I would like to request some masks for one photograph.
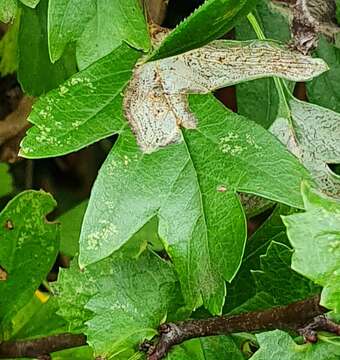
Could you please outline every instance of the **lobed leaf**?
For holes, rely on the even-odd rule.
[[[215,336],[211,337],[208,337],[190,340],[185,342],[179,346],[174,347],[172,351],[167,355],[167,360],[215,360],[218,353],[218,360],[245,360],[244,356],[241,351],[236,344],[232,337],[222,336]]]
[[[85,306],[91,297],[100,290],[96,281],[100,276],[99,271],[96,277],[95,272],[87,271],[81,271],[78,266],[76,260],[73,260],[69,269],[60,269],[58,276],[58,281],[52,285],[53,292],[55,293],[58,306],[57,314],[67,321],[67,331],[73,333],[80,333],[86,330],[85,322],[91,318],[92,314]],[[101,269],[100,266],[95,269]]]
[[[81,36],[87,24],[94,15],[96,11],[96,3],[92,0],[49,0],[48,13],[48,43],[49,55],[52,62],[57,61],[62,55],[68,43],[77,41]]]
[[[18,9],[18,5],[17,0],[2,0],[0,4],[0,21],[6,23],[7,23],[13,20],[15,17],[17,13]]]
[[[302,202],[299,190],[301,179],[309,176],[295,159],[263,128],[227,110],[211,96],[198,96],[192,97],[191,108],[199,119],[197,131],[183,130],[183,142],[147,155],[140,152],[131,133],[127,130],[120,138],[105,162],[96,181],[85,217],[80,240],[80,265],[86,266],[110,255],[124,244],[150,219],[157,215],[159,219],[159,232],[167,251],[174,263],[188,307],[195,308],[199,305],[201,296],[206,307],[213,313],[220,313],[224,301],[225,287],[223,279],[231,281],[238,270],[242,258],[245,241],[245,219],[236,191],[245,191],[300,206]],[[281,165],[273,174],[268,169],[278,161]],[[105,204],[98,208],[97,203]]]
[[[136,352],[140,343],[145,339],[149,339],[157,334],[157,329],[160,323],[166,319],[168,311],[180,293],[175,289],[178,285],[171,266],[156,256],[149,253],[145,253],[136,260],[117,259],[110,265],[110,276],[98,280],[101,291],[88,302],[87,308],[94,312],[93,318],[87,322],[88,329],[86,332],[89,344],[94,348],[96,354],[105,357],[125,351]]]
[[[241,305],[251,298],[255,296],[257,292],[255,279],[250,270],[260,270],[260,261],[261,255],[265,255],[272,241],[279,242],[285,244],[289,244],[289,239],[284,235],[286,234],[285,227],[281,219],[281,215],[285,215],[292,212],[288,206],[278,204],[267,219],[247,241],[244,255],[240,269],[231,284],[227,285],[228,298],[224,307],[224,312],[228,312],[236,307]]]
[[[35,96],[39,96],[56,87],[63,82],[76,71],[76,67],[74,55],[70,49],[58,62],[52,64],[49,58],[47,42],[47,12],[48,0],[41,0],[36,9],[31,9],[27,7],[22,8],[20,19],[20,25],[18,39],[18,79],[24,91],[29,94]]]
[[[182,288],[188,301],[189,306],[196,307],[200,304],[200,287],[197,282],[202,283],[202,291],[211,294],[215,293],[218,297],[219,304],[214,308],[214,312],[218,312],[224,297],[224,284],[219,277],[212,273],[208,247],[208,236],[200,190],[194,167],[184,144],[174,146],[156,153],[152,156],[144,156],[139,152],[132,134],[127,133],[120,138],[104,164],[97,179],[85,218],[80,241],[80,265],[84,266],[106,257],[126,243],[143,225],[156,215],[159,216],[160,235],[166,242],[165,246],[172,257],[182,281]],[[222,214],[229,213],[243,223],[242,211],[235,195],[226,193],[219,193],[212,189],[211,195],[232,201],[228,206],[221,206]],[[242,251],[244,239],[244,224],[240,230],[240,243],[236,245]],[[103,202],[104,206],[100,208],[95,206],[96,201]],[[216,199],[212,206],[218,206]],[[105,181],[108,177],[113,180],[109,182]],[[239,225],[234,224],[239,230]],[[161,168],[158,164],[164,164]]]
[[[302,186],[302,190],[306,212],[283,217],[283,221],[287,228],[287,233],[290,241],[295,251],[292,258],[292,268],[316,283],[324,287],[321,296],[321,304],[326,307],[334,310],[340,312],[340,290],[339,286],[340,274],[340,203],[325,196],[313,190],[304,183]]]
[[[293,250],[283,243],[277,242],[275,241],[280,239],[276,238],[270,244],[265,255],[260,255],[261,269],[252,272],[256,282],[257,292],[263,291],[272,296],[273,300],[273,306],[278,306],[287,305],[290,303],[308,298],[319,292],[319,288],[310,281],[291,269],[291,258],[293,254]],[[283,238],[285,235],[281,235]]]
[[[27,191],[20,194],[10,201],[0,214],[0,236],[1,240],[0,257],[0,314],[2,331],[7,331],[4,327],[7,321],[27,303],[31,298],[34,292],[45,278],[50,270],[56,258],[59,247],[59,236],[57,224],[46,223],[45,215],[52,211],[56,204],[52,196],[41,191]]]
[[[276,141],[265,129],[253,122],[227,109],[211,96],[193,95],[190,100],[190,106],[198,120],[198,126],[196,131],[190,130],[184,130],[185,138],[193,158],[200,159],[199,171],[206,171],[211,165],[207,164],[206,154],[201,149],[205,149],[210,155],[210,159],[216,161],[215,170],[211,172],[207,171],[206,174],[215,174],[219,181],[229,189],[257,195],[298,208],[303,208],[299,182],[301,178],[310,178],[308,173],[289,152]],[[270,171],[275,165],[275,172]]]
[[[34,105],[33,110],[29,117],[29,121],[34,125],[28,132],[21,145],[20,155],[29,158],[41,158],[66,154],[77,150],[108,136],[121,131],[123,126],[122,101],[122,92],[130,79],[133,67],[141,54],[125,44],[123,44],[113,52],[86,69],[76,74],[64,83],[44,96]]]
[[[324,337],[324,340],[320,340],[315,344],[308,343],[301,345],[296,344],[289,334],[279,330],[263,333],[256,335],[260,348],[251,358],[251,360],[266,360],[270,359],[291,360],[318,360],[322,359],[333,360],[337,360],[340,355],[340,344],[330,338]]]
[[[146,338],[150,338],[157,334],[157,329],[161,322],[165,320],[174,302],[180,297],[177,287],[177,281],[171,265],[150,252],[145,252],[137,259],[131,259],[120,253],[86,268],[81,272],[74,262],[70,270],[63,270],[58,280],[57,287],[60,309],[59,313],[70,322],[70,331],[85,331],[88,342],[93,348],[96,356],[113,358],[125,352],[131,356],[138,351],[138,344]],[[77,302],[73,301],[77,297]]]
[[[0,21],[6,23],[7,23],[13,20],[16,16],[18,12],[19,4],[18,0],[1,0],[0,5]],[[32,8],[35,8],[38,4],[40,0],[20,0],[21,3]]]
[[[137,49],[145,51],[149,50],[150,42],[148,32],[144,17],[138,0],[50,0],[48,14],[48,31],[49,51],[52,63],[59,59],[64,51],[67,44],[71,42],[77,42],[77,61],[80,68],[83,69],[111,52],[116,48],[124,41]]]
[[[340,163],[340,115],[337,113],[322,107],[297,100],[290,96],[288,103],[291,116],[290,119],[279,117],[271,126],[270,131],[280,139],[287,147],[304,165],[310,172],[313,178],[321,190],[325,193],[336,198],[340,198],[340,180],[339,176],[332,172],[327,164],[335,164]]]

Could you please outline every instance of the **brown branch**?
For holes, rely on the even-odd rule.
[[[193,338],[220,335],[225,335],[238,332],[254,332],[264,330],[272,330],[277,329],[298,331],[304,327],[306,335],[309,330],[321,330],[331,331],[337,333],[340,327],[332,323],[327,319],[327,321],[320,321],[318,317],[327,310],[319,305],[319,295],[312,298],[290,304],[286,306],[278,307],[258,312],[252,312],[236,315],[217,317],[201,320],[191,320],[174,323],[163,324],[160,328],[160,336],[156,341],[156,345],[146,342],[142,345],[143,350],[148,352],[148,360],[158,360],[163,358],[173,346]],[[310,325],[311,329],[305,326],[311,321],[314,326]]]
[[[19,145],[26,132],[29,126],[27,119],[28,116],[31,111],[32,105],[34,101],[33,97],[24,96],[20,101],[17,106],[15,110],[5,117],[5,119],[0,121],[0,161],[14,163],[18,158]]]
[[[0,146],[4,143],[14,137],[19,133],[26,129],[28,126],[27,118],[31,110],[33,102],[33,98],[26,96],[24,96],[20,101],[16,110],[9,114],[4,120],[0,121]]]
[[[78,347],[86,344],[86,339],[85,335],[79,334],[61,334],[57,335],[36,339],[21,341],[23,340],[13,341],[5,341],[0,344],[0,358],[18,358],[22,357],[37,358],[42,358],[43,356],[47,356],[51,353],[57,351],[75,347]]]
[[[160,337],[156,339],[155,345],[148,342],[144,342],[141,347],[141,351],[148,352],[148,360],[158,360],[163,358],[173,346],[193,338],[217,335],[226,335],[231,333],[244,332],[252,332],[277,329],[296,331],[305,337],[306,341],[314,342],[317,340],[316,331],[321,330],[330,332],[340,335],[340,325],[335,324],[323,315],[327,310],[319,305],[319,295],[312,298],[290,304],[286,306],[278,307],[262,311],[245,313],[238,315],[225,316],[199,320],[190,320],[174,323],[163,324],[160,328]],[[42,359],[49,359],[49,354],[53,352],[65,349],[82,346],[86,344],[86,339],[85,335],[65,334],[58,335],[29,340],[5,341],[0,344],[0,358],[15,358],[26,357]]]

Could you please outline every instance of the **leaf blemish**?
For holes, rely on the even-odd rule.
[[[69,90],[65,85],[61,85],[59,88],[59,95],[64,96]]]
[[[127,166],[128,166],[131,161],[129,157],[125,155],[124,156],[124,165]]]
[[[239,144],[239,136],[238,134],[233,132],[229,132],[228,134],[221,138],[220,137],[219,143],[219,147],[222,152],[226,154],[229,154],[233,156],[239,155],[243,152],[243,148]]]
[[[8,219],[5,223],[5,229],[9,230],[13,230],[14,229],[14,225],[12,221],[13,220]]]
[[[116,226],[110,222],[106,220],[100,220],[99,222],[99,226],[100,230],[98,230],[88,235],[88,240],[87,242],[88,246],[88,250],[95,250],[99,248],[101,242],[107,240],[105,241],[109,241],[112,240],[113,236],[118,233]]]
[[[246,134],[246,143],[247,143],[252,146],[256,149],[259,150],[263,148],[257,144],[254,137],[250,134]]]
[[[6,271],[0,266],[0,281],[6,281],[8,277],[8,275]]]
[[[220,192],[222,192],[223,193],[227,191],[227,188],[223,185],[221,185],[217,187],[217,191]]]
[[[338,241],[334,241],[330,243],[329,253],[330,252],[334,252],[339,249],[340,249],[340,240],[336,240]]]

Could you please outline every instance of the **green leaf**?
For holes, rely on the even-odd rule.
[[[79,251],[79,238],[84,214],[88,204],[88,201],[84,201],[78,205],[65,213],[58,218],[58,220],[61,224],[60,231],[60,252],[69,257],[74,257]]]
[[[244,360],[245,358],[241,351],[237,346],[232,337],[222,336],[215,336],[213,337],[208,337],[190,340],[185,342],[181,345],[175,347],[171,350],[165,360],[216,360],[217,355],[219,360]]]
[[[41,0],[20,0],[23,4],[29,7],[34,8],[37,6],[40,1]]]
[[[161,322],[165,320],[172,303],[179,300],[178,284],[171,265],[152,253],[146,251],[137,259],[131,259],[125,256],[121,252],[109,258],[88,267],[80,271],[74,263],[70,270],[63,270],[58,281],[59,305],[62,313],[71,323],[71,328],[83,329],[87,335],[88,343],[94,348],[95,356],[110,357],[125,351],[131,355],[137,351],[138,344],[146,338],[152,337],[157,334],[157,329]],[[77,302],[73,301],[77,294]],[[82,324],[87,320],[86,327]]]
[[[6,23],[7,23],[11,21],[16,17],[18,10],[18,0],[0,0],[0,21]],[[28,6],[32,8],[36,7],[40,0],[20,0],[23,4]]]
[[[255,311],[259,311],[269,309],[273,307],[275,303],[275,301],[272,296],[266,292],[257,292],[255,295],[248,299],[240,305],[238,306],[227,314],[232,315],[244,313]]]
[[[61,225],[60,230],[60,252],[72,258],[79,253],[79,239],[83,220],[88,203],[88,199],[77,206],[63,214],[58,219]],[[125,247],[125,251],[132,257],[137,257],[150,245],[154,251],[163,251],[164,249],[163,245],[157,231],[158,227],[158,222],[156,217],[153,218],[140,229],[133,237]]]
[[[96,181],[85,217],[80,242],[80,264],[85,266],[108,256],[122,246],[150,219],[156,215],[159,217],[159,232],[167,250],[174,263],[181,282],[182,290],[189,308],[198,307],[201,294],[205,305],[213,313],[220,313],[225,294],[223,278],[229,281],[235,276],[242,258],[245,239],[245,219],[236,191],[245,191],[303,207],[300,190],[301,179],[309,176],[293,157],[263,128],[227,110],[211,96],[196,96],[191,97],[191,109],[199,119],[197,131],[183,130],[183,142],[148,155],[142,154],[138,149],[134,138],[128,130],[120,138],[105,162]],[[279,168],[275,167],[275,174],[270,172],[268,166],[278,161],[283,165]],[[106,204],[98,208],[97,203]]]
[[[3,36],[0,41],[0,72],[2,77],[6,76],[6,75],[14,73],[17,69],[18,65],[17,49],[18,45],[18,37],[20,20],[20,16],[17,16],[12,24]]]
[[[291,261],[292,250],[286,245],[289,241],[286,235],[284,226],[280,218],[280,214],[288,214],[294,212],[287,207],[279,206],[270,217],[249,240],[246,247],[244,259],[237,275],[230,286],[227,287],[228,298],[224,309],[224,313],[228,312],[233,314],[237,314],[241,312],[262,310],[277,306],[286,305],[292,302],[300,300],[318,293],[320,289],[307,279],[292,270],[290,265]]]
[[[115,133],[120,132],[123,126],[122,93],[131,76],[133,67],[139,57],[140,53],[132,49],[126,44],[122,44],[119,48],[83,71],[71,77],[68,81],[46,95],[40,98],[29,117],[29,121],[34,125],[28,132],[21,145],[20,155],[29,158],[39,158],[62,155],[82,148],[90,144]]]
[[[319,106],[300,101],[289,95],[287,98],[290,114],[290,118],[278,117],[269,130],[278,137],[287,147],[304,165],[310,172],[314,180],[322,191],[336,198],[340,198],[340,177],[334,173],[329,169],[328,164],[335,164],[340,163],[340,143],[339,139],[340,129],[340,114]]]
[[[0,21],[6,23],[7,23],[14,19],[17,13],[18,7],[17,0],[0,0]]]
[[[141,9],[139,0],[109,0],[97,1],[96,12],[93,17],[88,23],[77,44],[77,61],[80,68],[82,69],[108,54],[119,45],[123,40],[133,47],[139,50],[148,51],[150,47],[150,41],[147,26]]]
[[[52,360],[71,360],[69,359],[76,360],[93,360],[94,358],[92,349],[88,346],[81,346],[83,347],[78,347],[64,350],[52,353],[51,356]]]
[[[328,63],[330,70],[316,78],[306,84],[307,88],[308,99],[313,103],[330,109],[339,113],[340,111],[340,49],[336,47],[323,37],[320,38],[318,47],[314,53],[317,56],[324,59]]]
[[[89,22],[96,12],[96,3],[92,0],[49,0],[48,13],[48,41],[49,55],[52,62],[57,61],[62,55],[68,43],[77,41],[81,36],[88,22]],[[101,4],[103,1],[99,1]]]
[[[97,179],[85,218],[80,242],[81,266],[88,264],[106,257],[119,248],[137,232],[143,225],[157,214],[159,215],[160,236],[168,241],[165,246],[179,268],[178,272],[184,283],[182,288],[188,299],[189,306],[194,307],[200,305],[199,289],[197,282],[209,277],[209,281],[205,280],[206,293],[215,290],[219,298],[219,308],[224,297],[224,284],[221,279],[216,286],[216,276],[211,274],[211,263],[209,257],[207,228],[204,216],[203,202],[196,173],[187,149],[184,145],[174,146],[158,152],[153,156],[144,156],[138,150],[133,135],[127,132],[120,139],[106,161]],[[215,199],[213,206],[218,206],[218,197],[230,202],[227,206],[220,204],[222,214],[229,214],[233,216],[221,226],[221,232],[232,219],[237,220],[235,232],[239,230],[240,241],[235,246],[235,253],[240,252],[237,256],[242,256],[245,228],[241,207],[235,194],[218,192],[212,188],[210,192]],[[237,259],[230,259],[229,267],[237,267]],[[106,205],[96,209],[94,204],[99,201]],[[231,241],[235,235],[231,233],[231,238],[224,240]],[[165,164],[160,169],[158,164]],[[111,178],[110,183],[105,180]]]
[[[184,130],[185,136],[193,158],[200,158],[200,165],[199,172],[209,168],[209,164],[205,165],[206,159],[202,149],[209,149],[209,154],[218,164],[218,173],[223,175],[218,176],[220,182],[225,184],[227,188],[260,196],[296,207],[303,208],[299,181],[303,178],[310,178],[309,174],[296,160],[291,154],[287,151],[265,130],[253,122],[228,110],[211,96],[201,95],[195,95],[190,97],[190,107],[199,120],[197,130]],[[275,162],[275,172],[270,173],[270,166]]]
[[[183,53],[189,50],[200,47],[222,36],[230,30],[240,18],[248,14],[255,5],[258,0],[206,0],[203,5],[198,8],[195,12],[177,26],[164,40],[151,56],[152,60],[163,58]]]
[[[68,331],[74,333],[80,333],[86,330],[85,322],[91,318],[91,311],[85,309],[85,306],[91,297],[100,290],[98,286],[97,278],[99,278],[99,272],[97,276],[93,270],[91,273],[91,269],[85,269],[85,271],[81,271],[78,266],[76,260],[73,260],[69,269],[60,269],[58,276],[58,281],[52,285],[52,288],[57,300],[59,308],[57,314],[67,321],[68,325]],[[96,269],[96,264],[92,266]],[[101,265],[99,263],[99,270]]]
[[[246,244],[245,251],[241,267],[232,283],[227,286],[227,291],[228,297],[224,308],[224,312],[228,312],[236,307],[241,305],[247,300],[256,295],[257,291],[255,281],[251,271],[260,269],[260,256],[265,254],[272,241],[280,241],[287,244],[289,243],[288,238],[285,237],[285,227],[281,219],[281,215],[292,213],[287,206],[277,205],[273,212],[263,224],[249,239]]]
[[[50,270],[56,258],[59,247],[59,234],[57,225],[48,223],[45,218],[46,214],[52,211],[56,204],[52,196],[44,192],[30,191],[26,191],[11,200],[0,214],[0,236],[1,240],[0,257],[0,268],[1,272],[0,291],[0,318],[2,318],[2,326],[14,314],[30,300],[34,292],[45,278]]]
[[[279,330],[263,333],[256,335],[256,337],[260,345],[260,349],[251,357],[251,360],[267,360],[271,359],[288,360],[335,360],[339,359],[340,353],[340,344],[339,344],[324,336],[325,340],[320,340],[315,344],[307,343],[309,344],[300,345],[296,344],[288,334]]]
[[[57,296],[57,300],[59,307],[57,313],[68,322],[68,331],[74,333],[80,333],[86,331],[86,321],[90,320],[92,316],[92,312],[87,309],[86,305],[90,299],[97,293],[102,291],[101,284],[98,280],[99,278],[112,275],[109,266],[115,263],[117,256],[115,256],[87,267],[85,270],[78,268],[77,259],[73,260],[69,269],[60,269],[57,283],[51,284],[53,291]],[[122,251],[118,255],[118,259],[123,254],[126,258],[126,264],[137,260],[136,251],[140,256],[141,250],[137,251],[129,242],[124,247]],[[141,231],[135,235],[135,242],[140,243],[138,237]],[[174,303],[179,305],[179,299]],[[142,249],[145,250],[146,246]]]
[[[302,189],[306,212],[283,217],[283,221],[287,228],[287,233],[290,241],[295,251],[292,258],[292,268],[296,271],[310,279],[316,283],[324,287],[321,298],[321,304],[326,307],[334,310],[340,312],[340,274],[339,270],[340,266],[340,203],[324,196],[312,189],[304,183]]]
[[[137,256],[139,256],[141,251],[145,250],[146,246],[151,246],[152,249],[157,252],[161,252],[164,251],[164,245],[158,234],[158,221],[157,217],[154,217],[141,228],[133,237],[129,242],[129,246],[128,248],[133,257],[133,253],[130,249],[134,247],[140,250],[137,252]]]
[[[56,314],[58,308],[57,303],[55,298],[51,297],[48,298],[47,302],[42,302],[35,294],[29,303],[28,303],[17,313],[15,317],[11,319],[12,331],[10,338],[12,340],[19,340],[38,338],[67,332],[66,321]]]
[[[0,197],[7,195],[12,192],[13,188],[12,182],[12,178],[8,171],[9,169],[8,165],[4,163],[1,163],[0,166]]]
[[[178,284],[171,267],[165,262],[153,254],[145,253],[137,260],[115,259],[109,266],[111,276],[99,279],[99,284],[101,291],[90,300],[86,307],[95,313],[93,318],[87,322],[88,330],[86,331],[88,342],[95,350],[95,354],[104,357],[132,348],[135,352],[141,342],[146,338],[150,338],[157,334],[157,329],[160,323],[165,320],[169,308],[178,295],[177,289]]]
[[[47,39],[47,10],[48,0],[42,0],[35,10],[27,7],[22,7],[18,44],[19,57],[18,70],[18,78],[24,91],[34,96],[38,96],[56,87],[76,71],[75,60],[72,51],[68,51],[57,63],[52,64],[49,59]]]
[[[49,5],[49,21],[48,26],[49,48],[51,60],[54,62],[60,58],[67,44],[74,41],[77,41],[77,60],[81,70],[111,52],[124,41],[137,49],[148,51],[150,43],[147,27],[140,5],[139,0],[63,0],[50,0]]]
[[[274,301],[273,305],[276,306],[284,305],[310,297],[319,292],[319,288],[310,281],[297,273],[291,269],[291,258],[294,251],[284,244],[272,241],[265,255],[260,255],[261,266],[261,270],[253,271],[253,274],[255,278],[257,290],[259,292],[263,291],[271,295]]]
[[[276,118],[279,106],[279,98],[273,78],[265,78],[252,81],[248,83],[242,83],[237,85],[237,105],[238,113],[247,117],[267,128],[271,125]],[[286,43],[290,40],[291,36],[289,21],[287,16],[278,10],[278,7],[272,1],[266,0],[260,0],[253,13],[267,38],[277,40]],[[252,27],[246,17],[236,26],[236,38],[239,40],[249,40],[257,37]]]

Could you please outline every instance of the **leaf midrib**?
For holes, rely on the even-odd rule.
[[[195,173],[195,177],[198,187],[199,198],[200,202],[200,206],[202,211],[204,223],[205,231],[205,238],[206,248],[208,256],[210,269],[209,269],[211,273],[215,273],[213,266],[212,267],[210,248],[209,244],[208,229],[206,215],[204,208],[203,202],[203,198],[200,184],[197,171],[189,149],[184,136],[183,137],[183,141],[186,151],[187,152],[189,161],[191,162]],[[191,238],[189,242],[188,240],[188,245],[191,244]],[[196,227],[196,224],[199,219],[199,217],[196,221],[195,225]]]

